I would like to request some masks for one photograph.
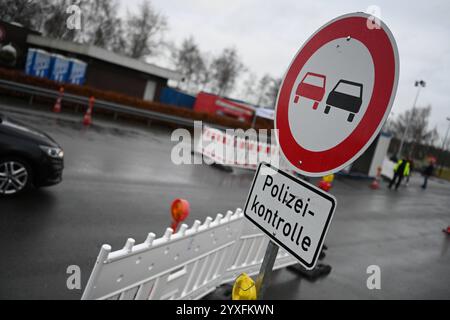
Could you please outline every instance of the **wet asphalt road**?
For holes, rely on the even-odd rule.
[[[79,299],[83,291],[66,289],[66,268],[70,265],[81,266],[83,287],[87,281],[101,245],[108,242],[115,249],[121,248],[128,236],[135,238],[137,243],[144,241],[148,231],[161,235],[170,222],[169,209],[171,201],[178,196],[188,199],[191,204],[191,214],[187,223],[243,206],[253,175],[247,172],[230,173],[205,165],[191,165],[175,166],[170,160],[171,147],[176,143],[170,141],[170,130],[162,127],[139,127],[117,122],[94,119],[94,125],[87,129],[81,126],[81,115],[53,114],[39,110],[25,110],[26,103],[0,101],[0,111],[47,132],[59,142],[65,151],[64,181],[57,186],[33,191],[12,199],[0,199],[0,248],[3,256],[0,262],[0,299]],[[450,223],[450,183],[432,180],[427,190],[420,189],[420,176],[414,176],[409,186],[396,192],[387,190],[385,183],[378,191],[369,190],[367,181],[342,178],[337,180],[332,191],[339,203],[326,242],[329,248],[324,262],[333,267],[330,275],[313,283],[300,279],[287,269],[274,272],[273,283],[267,295],[267,299],[432,299],[450,299],[450,238],[440,231]],[[369,265],[378,265],[381,269],[381,290],[368,290],[366,284],[368,276],[366,270]]]

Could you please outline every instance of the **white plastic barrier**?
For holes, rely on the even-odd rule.
[[[382,173],[381,171],[382,176],[392,179],[394,174],[394,172],[395,162],[391,161],[388,157],[384,158],[382,165]]]
[[[270,239],[254,225],[244,218],[243,229],[239,240],[236,244],[236,253],[233,258],[222,279],[222,283],[234,281],[243,271],[249,275],[254,275],[259,272],[269,240]],[[274,265],[274,269],[278,269],[296,263],[296,261],[290,254],[280,247],[278,253],[277,258]]]
[[[241,210],[237,209],[235,213],[229,210],[225,217],[221,214],[217,215],[215,219],[208,217],[202,225],[197,219],[190,229],[184,223],[174,235],[169,227],[163,237],[156,239],[154,234],[150,233],[144,243],[135,245],[133,239],[128,239],[123,249],[112,252],[110,245],[103,245],[81,299],[147,300],[168,299],[198,299],[213,291],[221,284],[232,281],[242,272],[253,274],[257,273],[263,258],[268,238],[253,226],[244,218]],[[295,259],[280,249],[274,269],[297,263]]]

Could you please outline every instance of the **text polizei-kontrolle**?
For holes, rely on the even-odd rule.
[[[269,205],[261,203],[256,194],[251,198],[250,209],[254,214],[256,214],[272,227],[274,236],[277,231],[281,230],[284,236],[298,246],[300,246],[303,251],[308,251],[311,245],[311,238],[308,236],[303,234],[304,228],[298,221],[293,225],[281,217],[280,218],[278,210],[273,210],[269,208]],[[281,184],[275,184],[271,175],[267,175],[263,186],[262,190],[270,193],[271,198],[285,206],[292,214],[299,215],[304,218],[307,215],[314,216],[315,214],[310,207],[310,198],[302,199],[294,193],[290,192],[290,188],[283,183]]]

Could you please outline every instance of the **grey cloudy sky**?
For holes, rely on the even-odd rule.
[[[366,11],[368,7],[374,5],[380,7],[382,20],[388,25],[397,41],[400,58],[400,75],[398,91],[393,109],[394,115],[412,107],[415,93],[414,80],[423,78],[427,83],[427,87],[421,91],[418,106],[432,105],[432,126],[436,125],[442,137],[447,127],[446,117],[450,117],[450,17],[450,0],[410,1],[365,1],[361,0],[337,1],[312,0],[308,1],[270,0],[152,0],[153,7],[167,16],[169,24],[167,38],[178,45],[184,38],[193,35],[202,50],[216,54],[225,47],[235,46],[246,66],[258,75],[269,73],[274,76],[282,76],[294,55],[307,38],[318,28],[330,20],[342,14],[359,11]],[[122,12],[136,9],[141,0],[120,0]]]

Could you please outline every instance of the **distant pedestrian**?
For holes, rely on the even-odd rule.
[[[406,177],[406,181],[405,185],[408,186],[409,184],[411,173],[414,169],[414,163],[411,157],[410,157],[406,160],[408,161],[410,166],[409,170],[409,174]]]
[[[401,183],[404,177],[405,177],[409,176],[410,170],[410,164],[408,160],[406,159],[400,159],[394,167],[394,176],[390,182],[389,187],[390,190],[395,183],[395,190],[397,190]]]
[[[431,159],[430,159],[427,167],[424,168],[423,173],[424,181],[421,188],[426,189],[427,187],[428,178],[432,175],[433,175],[434,169],[434,161]]]

